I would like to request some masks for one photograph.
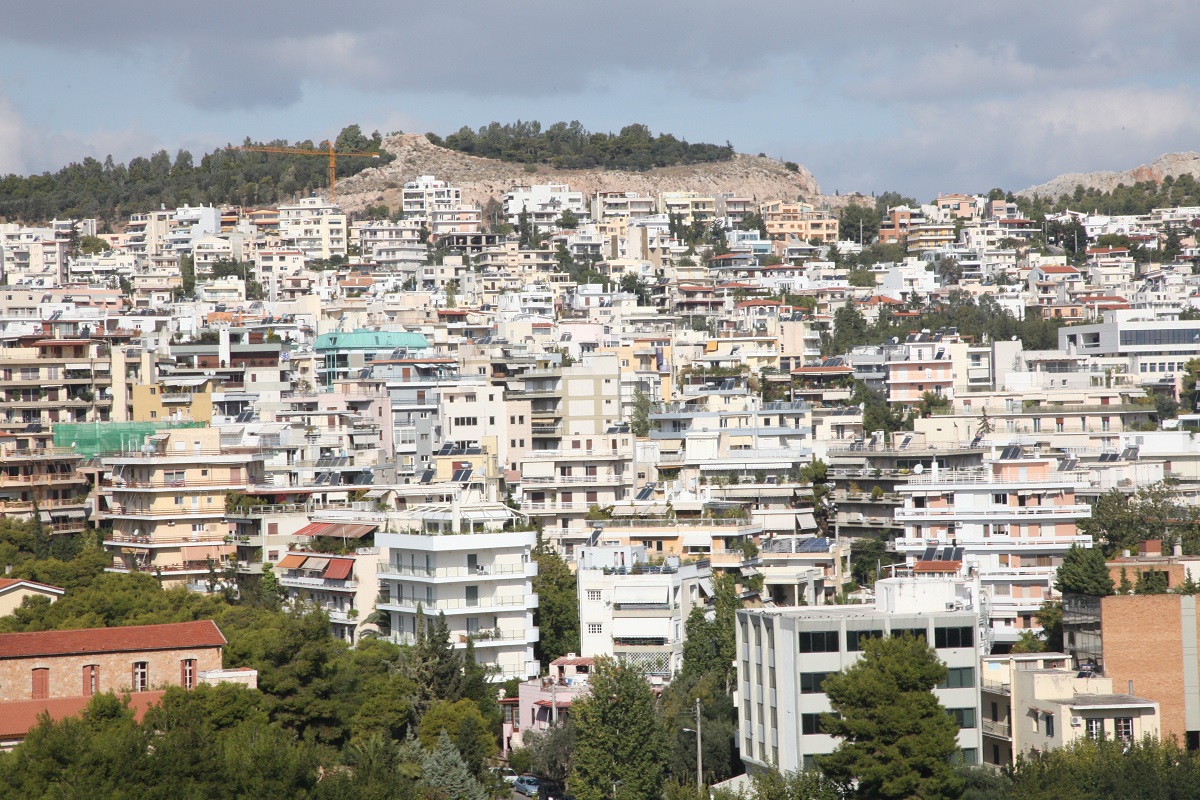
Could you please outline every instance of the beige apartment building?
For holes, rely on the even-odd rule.
[[[103,463],[108,471],[111,495],[106,516],[113,525],[103,544],[114,556],[111,572],[149,572],[159,576],[165,585],[182,585],[203,579],[211,570],[222,571],[235,549],[227,540],[231,528],[226,519],[226,492],[245,492],[264,482],[264,456],[246,448],[222,448],[218,428],[190,428],[165,431],[151,436],[143,449],[105,458]]]

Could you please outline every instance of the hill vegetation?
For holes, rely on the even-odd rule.
[[[1145,214],[1156,208],[1200,206],[1200,183],[1188,173],[1176,177],[1166,176],[1159,182],[1152,180],[1138,181],[1131,184],[1120,183],[1110,191],[1078,184],[1072,192],[1049,200],[1037,195],[1030,197],[1023,194],[1017,198],[1024,214],[1035,220],[1044,214],[1059,212],[1069,209],[1111,215],[1132,215]]]
[[[29,176],[8,175],[0,178],[0,220],[34,223],[57,218],[95,218],[109,225],[131,214],[164,206],[223,204],[252,205],[276,203],[326,187],[328,164],[326,158],[304,155],[229,151],[221,148],[201,157],[198,164],[188,150],[180,150],[173,159],[164,149],[148,157],[136,157],[127,164],[117,163],[109,156],[103,162],[90,157],[51,173]],[[345,127],[334,141],[336,151],[379,151],[382,159],[350,158],[337,160],[337,176],[347,177],[390,160],[391,156],[381,149],[382,137],[377,131],[368,138],[356,124]],[[319,149],[319,145],[309,140],[292,143],[282,140],[260,143],[246,138],[242,144]]]
[[[538,121],[518,121],[511,124],[492,123],[475,131],[466,126],[443,139],[431,133],[427,136],[434,144],[479,157],[528,164],[543,164],[562,169],[602,169],[640,171],[661,167],[728,161],[734,157],[734,147],[728,142],[723,146],[704,143],[689,143],[668,133],[655,135],[644,124],[632,124],[622,128],[619,134],[588,132],[578,121],[554,123],[544,130]]]

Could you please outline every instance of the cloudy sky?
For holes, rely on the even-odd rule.
[[[732,142],[738,150],[798,161],[810,168],[826,192],[897,190],[926,200],[941,192],[1024,188],[1064,172],[1131,168],[1166,152],[1200,149],[1200,5],[1193,0],[1060,0],[1004,3],[765,0],[738,3],[662,0],[455,2],[396,0],[182,3],[145,0],[24,3],[0,0],[0,174],[49,171],[89,155],[124,160],[160,149],[202,152],[246,137],[320,140],[357,121],[365,130],[450,133],[461,126],[522,119],[581,121],[588,129],[608,131],[636,121],[693,141]]]

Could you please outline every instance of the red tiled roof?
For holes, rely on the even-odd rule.
[[[0,634],[0,659],[92,653],[162,650],[198,647],[219,647],[228,643],[212,620],[201,620],[191,622],[77,630]]]
[[[86,708],[91,699],[88,695],[79,697],[59,698],[0,703],[0,739],[12,740],[25,737],[29,730],[35,727],[41,714],[46,713],[55,721],[81,714]],[[128,695],[130,707],[134,713],[135,719],[140,721],[150,706],[158,704],[165,692],[160,691],[133,693]]]
[[[301,536],[315,536],[322,535],[325,531],[333,526],[333,523],[323,522],[312,522],[297,531],[294,535]]]
[[[917,561],[913,568],[913,572],[944,572],[957,573],[961,567],[961,561]]]
[[[551,666],[593,666],[595,662],[595,657],[574,657],[564,656],[556,659],[551,662]]]

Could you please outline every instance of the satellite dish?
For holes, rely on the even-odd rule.
[[[914,473],[920,475],[926,470],[922,464],[919,464],[914,467]]]

